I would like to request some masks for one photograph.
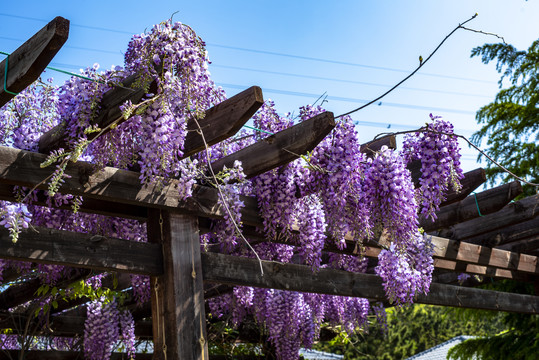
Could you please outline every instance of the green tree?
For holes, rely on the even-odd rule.
[[[504,331],[486,336],[467,340],[450,349],[448,359],[459,360],[483,359],[496,360],[503,360],[507,359],[520,360],[536,360],[539,353],[539,315],[534,315],[511,313],[503,313],[501,320],[505,329]],[[512,281],[501,281],[490,285],[487,287],[494,290],[533,294],[534,290],[532,285],[519,283]],[[481,313],[469,311],[467,313],[471,319],[481,320]]]
[[[404,359],[460,335],[468,335],[485,336],[492,333],[498,333],[504,329],[501,319],[501,313],[481,311],[482,317],[472,319],[464,314],[455,312],[448,308],[442,307],[416,304],[412,306],[403,308],[390,308],[387,312],[387,334],[384,334],[381,328],[376,326],[370,326],[368,333],[361,333],[348,338],[344,341],[337,339],[332,342],[319,343],[315,347],[319,350],[327,351],[345,355],[345,359],[356,359],[381,360]]]
[[[511,45],[504,43],[488,44],[472,49],[471,57],[481,56],[483,63],[487,64],[496,59],[496,68],[502,75],[499,81],[500,90],[496,96],[494,101],[480,109],[476,115],[476,119],[483,127],[472,136],[472,140],[478,147],[485,138],[487,146],[486,151],[488,155],[517,175],[535,183],[539,183],[539,90],[538,86],[539,76],[539,40],[537,40],[525,51],[520,51]],[[505,181],[509,180],[510,176],[497,166],[488,161],[487,170],[491,182],[501,179]],[[536,189],[529,186],[524,186],[525,194],[534,194]]]

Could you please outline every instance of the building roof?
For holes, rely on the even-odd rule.
[[[458,344],[468,339],[473,338],[473,336],[468,336],[462,335],[453,338],[445,342],[424,351],[410,357],[405,360],[446,360],[449,349]]]
[[[320,351],[309,349],[300,349],[299,354],[303,356],[305,360],[329,360],[344,359],[344,355],[339,355]]]

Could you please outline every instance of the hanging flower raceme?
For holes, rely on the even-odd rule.
[[[99,299],[88,304],[87,309],[87,318],[85,322],[84,339],[84,349],[85,359],[90,360],[108,360],[120,335],[119,330],[119,313],[115,302],[106,302],[105,299]]]
[[[410,173],[407,169],[401,156],[395,151],[384,146],[369,163],[363,184],[363,192],[369,208],[371,225],[380,236],[383,232],[388,236],[388,240],[395,244],[396,249],[403,250],[413,241],[418,228],[417,205],[414,196],[414,190]]]
[[[320,198],[325,212],[329,232],[334,238],[338,247],[342,249],[345,244],[345,236],[349,235],[358,241],[371,235],[371,225],[369,221],[370,217],[364,195],[361,190],[365,171],[366,157],[360,150],[360,145],[357,138],[357,133],[350,117],[344,117],[338,121],[334,129],[309,155],[307,159],[306,169],[303,173],[303,193],[311,193],[316,192]],[[305,120],[322,112],[322,107],[305,106],[300,109],[300,118]]]
[[[426,217],[430,217],[434,220],[437,218],[435,212],[439,210],[439,205],[444,199],[444,193],[450,188],[458,192],[461,189],[460,180],[464,176],[460,167],[460,150],[456,136],[453,136],[453,125],[437,116],[430,114],[432,123],[427,123],[426,127],[421,131],[413,134],[406,137],[403,144],[403,153],[407,163],[417,160],[421,161],[421,176],[419,180],[419,187],[417,190],[417,198],[421,208],[421,214]]]
[[[432,257],[433,253],[432,246],[429,239],[417,233],[413,240],[409,242],[407,251],[397,248],[394,243],[387,249],[382,250],[378,258],[378,264],[374,271],[383,279],[383,285],[387,296],[390,301],[398,305],[411,304],[414,298],[419,292],[428,293],[431,281],[433,268],[433,261]]]

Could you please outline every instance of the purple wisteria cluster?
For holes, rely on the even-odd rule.
[[[433,272],[432,246],[429,239],[418,234],[412,241],[408,241],[409,250],[398,249],[395,243],[392,243],[389,248],[382,250],[378,258],[378,264],[375,270],[378,275],[384,280],[383,285],[387,295],[390,301],[398,305],[411,304],[415,296],[420,293],[428,293]]]
[[[434,221],[436,218],[436,212],[444,198],[444,194],[450,187],[456,191],[461,190],[460,179],[464,176],[460,164],[460,150],[457,139],[454,135],[453,125],[437,116],[430,114],[431,121],[420,131],[405,137],[403,145],[403,154],[406,162],[409,163],[415,160],[421,160],[421,175],[417,192],[417,197],[421,210],[421,214],[426,217],[431,217]]]
[[[366,169],[367,161],[365,154],[361,153],[356,130],[350,117],[344,117],[338,121],[331,135],[325,138],[312,152],[307,159],[306,169],[303,173],[301,189],[304,194],[315,192],[320,199],[327,219],[328,231],[340,249],[344,246],[346,236],[357,239],[366,238],[372,235],[372,227],[369,221],[370,217],[362,188]],[[319,114],[324,110],[320,107],[307,106],[300,108],[300,117],[302,121]]]
[[[84,352],[86,360],[108,360],[120,336],[119,323],[120,315],[115,302],[105,302],[105,299],[99,299],[88,304],[87,309],[87,318],[85,322],[84,339]]]
[[[254,132],[243,131],[235,138],[224,141],[195,156],[186,157],[184,146],[188,122],[203,117],[205,110],[225,99],[224,92],[214,84],[208,71],[209,61],[204,42],[186,25],[167,21],[153,27],[148,33],[134,36],[128,46],[124,65],[99,73],[97,65],[82,72],[86,78],[74,77],[57,90],[48,83],[39,83],[24,91],[0,111],[0,144],[36,152],[40,136],[57,124],[63,123],[68,135],[68,148],[55,151],[47,162],[57,166],[48,193],[28,193],[28,189],[17,189],[16,197],[23,202],[0,201],[0,224],[9,229],[14,241],[23,229],[31,225],[136,241],[147,241],[146,224],[140,221],[59,209],[71,204],[78,211],[83,204],[81,198],[59,193],[64,176],[61,160],[67,158],[89,161],[99,167],[108,166],[139,170],[141,183],[165,186],[171,178],[180,179],[177,191],[184,200],[189,197],[196,182],[218,187],[220,207],[227,208],[223,219],[212,220],[211,231],[200,238],[204,246],[238,256],[256,257],[250,248],[240,246],[242,196],[256,196],[263,224],[256,238],[265,237],[268,241],[251,244],[260,259],[308,265],[315,271],[326,268],[362,273],[367,271],[367,260],[361,256],[326,254],[323,248],[336,245],[342,250],[350,240],[361,250],[363,241],[380,240],[382,247],[375,272],[382,277],[388,299],[399,305],[411,303],[417,293],[428,293],[433,269],[432,243],[418,231],[418,214],[434,217],[448,187],[458,189],[461,176],[459,148],[451,124],[436,117],[418,133],[405,137],[403,153],[384,147],[371,158],[361,152],[356,130],[351,117],[338,118],[334,131],[312,151],[293,162],[246,180],[240,162],[211,178],[207,176],[209,163],[292,126],[294,122],[290,117],[277,114],[273,101],[267,101],[253,117]],[[319,336],[321,325],[325,322],[351,333],[366,326],[370,303],[365,299],[236,286],[231,292],[208,300],[212,316],[227,319],[235,326],[251,318],[264,329],[279,359],[297,359],[300,346],[310,347]],[[86,359],[107,359],[120,342],[130,358],[135,356],[134,318],[114,298],[123,288],[106,298],[99,295],[109,274],[99,273],[85,279],[84,288],[94,300],[88,303],[83,345]],[[134,75],[138,76],[133,87],[143,87],[147,92],[138,105],[127,102],[122,105],[124,122],[105,133],[91,125],[97,113],[104,93]],[[39,278],[43,285],[54,287],[74,274],[71,268],[0,260],[0,274],[10,266],[24,275]],[[140,306],[150,301],[150,282],[147,276],[131,275],[132,301]],[[415,160],[421,160],[422,175],[416,191],[406,165]],[[304,121],[324,111],[322,107],[309,105],[300,109],[298,121]],[[11,335],[0,335],[0,349],[19,349],[20,345]],[[377,315],[382,310],[374,306]]]

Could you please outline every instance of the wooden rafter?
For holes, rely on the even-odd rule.
[[[43,71],[67,40],[69,33],[69,21],[61,17],[56,17],[32,37],[12,53],[7,60],[5,58],[0,64],[0,108],[15,96],[13,93],[18,93],[22,91],[32,83],[38,79]],[[6,72],[6,63],[8,63],[8,68]],[[4,78],[7,72],[7,79]],[[9,92],[5,92],[6,88]]]
[[[464,240],[502,228],[533,219],[539,215],[539,195],[534,195],[509,204],[501,210],[495,213],[460,223],[453,226],[446,232],[441,232],[441,236],[447,237],[458,240]]]
[[[260,274],[259,260],[205,252],[202,256],[202,261],[205,281],[246,286],[251,286],[296,291],[310,292],[334,295],[364,297],[373,300],[387,300],[381,278],[374,275],[352,273],[340,270],[322,269],[314,273],[309,266],[262,261],[264,276]],[[458,307],[462,307],[534,314],[539,313],[539,296],[534,296],[460,287],[433,283],[427,296],[423,295],[416,296],[416,303]]]
[[[508,184],[501,185],[497,187],[469,196],[462,201],[441,207],[436,213],[437,218],[433,222],[429,217],[428,219],[422,218],[419,225],[426,231],[430,231],[450,226],[485,215],[497,212],[501,209],[517,196],[522,193],[522,188],[519,182],[515,181]]]
[[[249,119],[263,103],[262,91],[259,87],[253,86],[213,107],[207,110],[203,119],[197,120],[202,129],[207,144],[211,146],[235,134]],[[104,94],[100,106],[100,110],[92,124],[104,129],[113,123],[119,124],[127,120],[122,117],[120,106],[128,100],[135,104],[141,102],[146,92],[142,89],[131,89],[123,87],[116,87]],[[66,148],[65,123],[58,125],[43,135],[39,141],[39,152],[48,153],[53,150],[62,147]],[[204,149],[205,145],[198,133],[197,122],[191,118],[187,125],[188,133],[184,145],[184,157],[192,155]],[[129,86],[136,82],[136,76],[131,76],[125,80],[124,86]]]
[[[231,168],[235,161],[241,161],[244,172],[247,178],[252,177],[291,162],[315,148],[331,131],[335,125],[332,112],[325,112],[268,137],[256,143],[217,161],[212,164],[213,172],[220,172],[224,167]]]

